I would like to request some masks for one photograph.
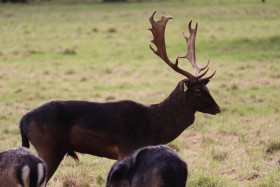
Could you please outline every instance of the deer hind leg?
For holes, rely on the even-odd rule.
[[[63,159],[66,153],[66,151],[63,151],[56,148],[57,149],[51,148],[53,149],[47,148],[43,149],[38,150],[38,154],[45,162],[47,166],[47,174],[46,181],[48,182],[55,172],[59,165]]]

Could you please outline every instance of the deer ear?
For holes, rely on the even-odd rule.
[[[183,85],[183,90],[185,93],[188,89],[187,85],[186,84],[185,82]]]
[[[183,92],[186,92],[188,89],[187,84],[189,83],[186,81],[184,81],[182,82],[180,87]]]

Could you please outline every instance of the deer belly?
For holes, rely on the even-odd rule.
[[[85,153],[97,156],[104,157],[112,159],[118,159],[119,157],[119,149],[112,137],[107,134],[86,129],[83,128],[78,126],[74,126],[71,130],[69,136],[69,140],[71,149],[76,152]]]

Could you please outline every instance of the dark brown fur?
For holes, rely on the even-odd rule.
[[[181,81],[167,99],[158,104],[149,105],[145,105],[131,101],[125,101],[102,103],[98,103],[83,101],[55,101],[45,104],[38,108],[26,114],[22,119],[20,125],[23,146],[29,147],[29,141],[34,145],[39,155],[46,163],[48,167],[47,179],[49,180],[57,168],[63,158],[67,153],[77,159],[75,152],[79,152],[114,159],[121,159],[135,150],[150,145],[155,145],[168,143],[177,137],[189,126],[195,121],[195,112],[199,111],[212,114],[220,113],[220,108],[213,99],[205,85],[209,81],[203,82],[198,81],[190,82],[186,79]],[[184,83],[189,88],[185,93],[184,89]]]
[[[170,148],[164,145],[160,145],[158,146],[150,146],[139,149],[135,151],[121,160],[117,161],[111,168],[109,173],[107,179],[106,187],[186,187],[187,175],[188,175],[186,163]]]

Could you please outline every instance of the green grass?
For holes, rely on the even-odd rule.
[[[175,18],[169,21],[166,32],[167,49],[171,60],[177,56],[186,54],[186,45],[181,33],[187,30],[187,22],[191,19],[199,24],[196,47],[198,64],[202,65],[210,58],[210,71],[218,71],[207,87],[224,112],[216,116],[197,113],[195,123],[178,138],[170,144],[188,164],[189,171],[188,186],[279,186],[280,176],[278,160],[280,156],[280,101],[279,97],[280,83],[280,2],[276,0],[269,0],[264,4],[257,0],[240,1],[215,0],[211,1],[193,0],[143,3],[132,2],[116,4],[82,1],[78,3],[74,1],[58,1],[34,2],[27,5],[14,4],[1,4],[0,9],[0,151],[22,145],[17,123],[25,113],[51,100],[85,100],[102,102],[128,99],[148,104],[159,102],[169,95],[176,85],[183,77],[175,73],[155,55],[150,50],[148,46],[153,35],[147,29],[151,27],[148,19],[153,11],[157,9],[156,20],[162,15],[171,15]],[[114,161],[89,155],[79,154],[80,162],[78,163],[66,157],[50,182],[48,186],[104,186],[107,174]],[[180,66],[192,72],[191,65],[180,60]]]

